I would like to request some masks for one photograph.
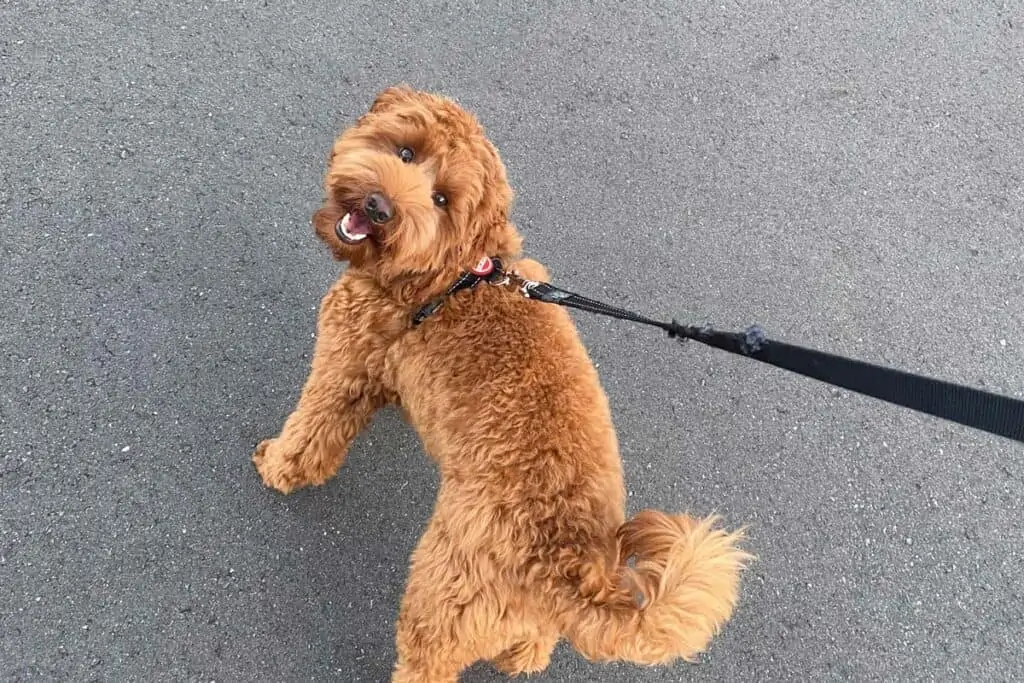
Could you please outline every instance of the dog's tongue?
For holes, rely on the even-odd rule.
[[[346,229],[349,234],[354,236],[359,235],[369,235],[372,231],[372,226],[367,216],[360,211],[354,211],[350,214]]]

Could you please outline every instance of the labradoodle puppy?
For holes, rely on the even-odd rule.
[[[325,180],[326,199],[313,218],[316,232],[338,259],[351,264],[322,301],[311,371],[297,405],[277,437],[260,443],[252,459],[265,484],[283,493],[325,482],[337,472],[351,443],[379,407],[394,403],[414,426],[442,475],[435,511],[415,551],[398,620],[394,682],[451,683],[472,663],[486,659],[510,675],[543,671],[558,640],[565,637],[588,659],[656,664],[695,657],[730,616],[736,602],[740,570],[749,556],[738,547],[740,533],[720,530],[714,521],[647,510],[625,521],[623,475],[608,403],[594,368],[565,309],[527,299],[495,277],[444,297],[450,286],[468,271],[485,275],[498,262],[528,279],[546,279],[544,268],[532,260],[516,260],[521,240],[508,217],[512,195],[500,157],[475,118],[448,99],[396,86],[381,93],[367,112],[335,142]],[[442,301],[418,326],[411,318],[430,301]]]

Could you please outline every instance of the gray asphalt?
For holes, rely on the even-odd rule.
[[[1024,387],[1024,6],[990,2],[834,3],[352,2],[52,2],[0,1],[0,524],[0,680],[384,681],[393,655],[393,628],[409,554],[430,512],[437,480],[414,435],[393,411],[381,414],[327,487],[283,498],[262,489],[248,459],[255,442],[276,433],[306,377],[318,300],[338,271],[308,227],[330,141],[384,86],[401,81],[451,95],[479,114],[505,157],[518,197],[515,211],[529,254],[545,261],[562,285],[655,314],[737,328],[758,321],[775,337],[1020,396]],[[565,646],[539,681],[1022,680],[1024,448],[703,348],[676,346],[650,330],[580,315],[579,326],[611,396],[630,489],[630,506],[722,513],[730,524],[748,524],[758,561],[747,574],[739,611],[700,664],[659,670],[590,666]],[[465,681],[501,680],[481,665]]]

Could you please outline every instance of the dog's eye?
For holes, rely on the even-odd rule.
[[[435,191],[432,195],[433,202],[436,206],[440,208],[444,208],[447,206],[448,200],[446,196],[440,192]]]
[[[398,149],[397,153],[399,157],[404,163],[408,163],[412,162],[415,156],[414,152],[411,148],[402,146]]]

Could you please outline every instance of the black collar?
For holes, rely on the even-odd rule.
[[[485,257],[473,268],[461,274],[443,295],[436,297],[425,304],[417,310],[412,319],[413,326],[417,326],[441,308],[446,298],[464,289],[471,289],[484,280],[492,284],[500,284],[505,281],[507,277],[501,261],[498,257]]]

